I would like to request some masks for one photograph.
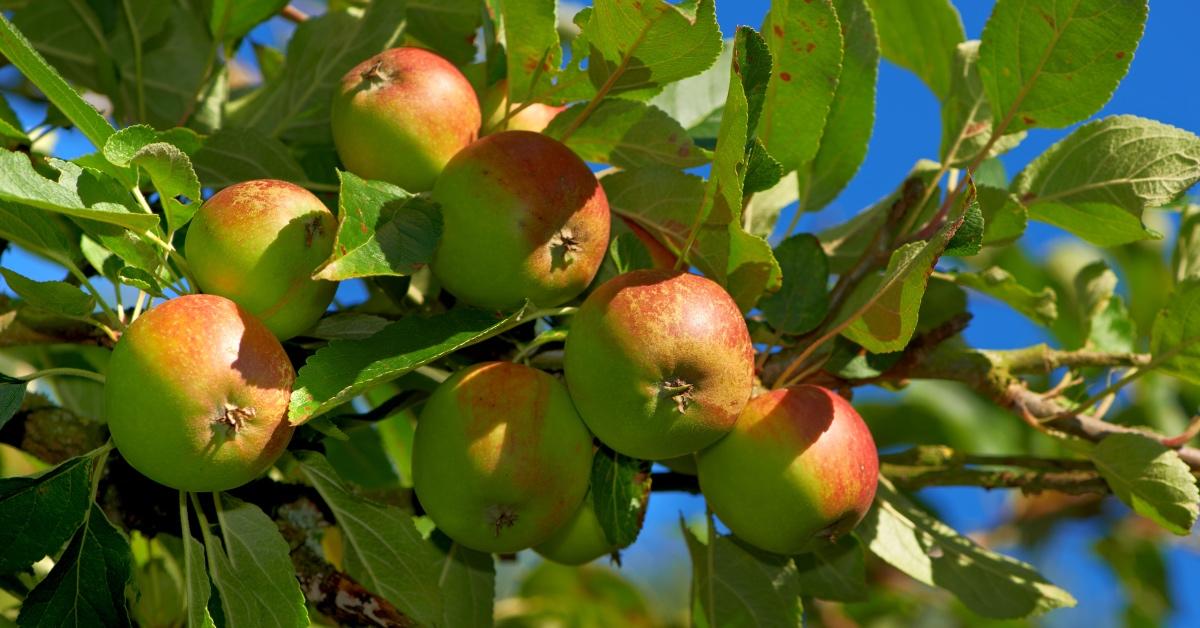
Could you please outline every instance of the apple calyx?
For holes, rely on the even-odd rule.
[[[489,510],[488,516],[494,528],[496,537],[499,537],[502,529],[514,526],[518,519],[518,515],[510,506],[502,505],[493,505]]]
[[[229,432],[236,434],[245,426],[246,422],[254,419],[256,412],[253,407],[240,407],[226,402],[219,412],[217,417],[213,420],[213,424],[226,426]]]
[[[579,240],[570,229],[564,228],[554,235],[549,241],[555,267],[565,267],[573,261],[577,253],[582,250],[582,246]]]
[[[670,396],[675,403],[677,411],[681,414],[685,413],[693,398],[692,392],[695,385],[685,382],[682,378],[676,377],[662,382],[660,389],[664,393]]]

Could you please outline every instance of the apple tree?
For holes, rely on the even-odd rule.
[[[714,0],[596,0],[584,8],[545,0],[335,0],[289,4],[286,0],[16,0],[0,3],[0,50],[6,63],[0,129],[0,493],[0,624],[121,626],[845,625],[859,623],[1030,621],[1077,603],[1072,593],[1004,549],[1029,547],[1066,522],[1109,512],[1105,539],[1095,547],[1126,586],[1128,623],[1159,624],[1173,605],[1160,547],[1192,532],[1200,508],[1200,415],[1200,208],[1187,193],[1200,178],[1200,139],[1190,131],[1130,114],[1096,117],[1129,69],[1148,17],[1147,0],[997,0],[979,40],[968,40],[951,0],[773,0],[755,23],[722,33]],[[876,84],[883,61],[914,72],[941,105],[941,144],[843,222],[806,220],[828,211],[864,162],[876,111]],[[705,506],[671,531],[691,560],[685,609],[652,610],[619,565],[655,532],[644,528],[647,510],[670,494],[691,494]],[[1008,490],[1020,500],[1001,534],[965,536],[932,513],[921,489],[953,486]],[[1048,342],[1002,350],[966,340],[981,296],[1040,325]],[[1047,128],[1071,130],[1010,177],[999,157]],[[1030,255],[1026,229],[1040,222],[1071,238],[1046,255]],[[89,147],[69,160],[48,140],[74,137]],[[264,45],[250,33],[290,29],[284,47]],[[533,565],[516,583],[512,564]]]

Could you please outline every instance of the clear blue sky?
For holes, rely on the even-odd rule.
[[[824,212],[803,217],[801,230],[816,230],[838,222],[891,191],[919,158],[935,158],[941,132],[937,101],[919,80],[907,72],[884,61],[879,74],[875,128],[865,164],[847,190]],[[1144,38],[1133,59],[1130,73],[1101,114],[1130,113],[1163,121],[1195,132],[1200,130],[1200,73],[1195,66],[1197,27],[1200,22],[1200,3],[1190,0],[1153,0]],[[1119,625],[1123,601],[1110,570],[1092,553],[1091,546],[1102,534],[1099,520],[1071,523],[1039,548],[1019,554],[1038,565],[1049,578],[1070,590],[1081,601],[1077,609],[1054,612],[1048,619],[1051,625],[1100,628]],[[655,494],[642,539],[625,553],[625,574],[641,582],[657,585],[650,597],[670,606],[686,604],[687,555],[678,527],[679,515],[691,518],[703,512],[701,499],[682,495]],[[950,523],[963,532],[986,530],[1005,517],[1008,494],[970,489],[937,489],[922,493]],[[1045,339],[1038,329],[1003,306],[982,298],[970,304],[975,317],[966,337],[980,347],[1022,347]],[[1181,541],[1166,552],[1177,605],[1172,626],[1200,626],[1200,596],[1195,595],[1194,583],[1200,579],[1200,545],[1193,533],[1190,549]],[[766,0],[717,0],[717,11],[722,31],[730,36],[739,23],[758,27],[770,3]],[[1068,131],[1032,131],[1023,145],[1003,158],[1010,175]],[[957,0],[968,37],[978,39],[993,3],[980,0]],[[60,278],[59,271],[18,252],[9,251],[3,260],[5,266],[41,279]],[[1051,227],[1032,224],[1025,243],[1036,255],[1044,252],[1065,235]],[[66,133],[56,152],[66,159],[92,150],[77,133]],[[41,120],[41,111],[16,103],[18,112],[27,126]],[[259,28],[252,36],[263,43],[274,43],[283,28]],[[1124,513],[1116,504],[1104,516],[1109,519]],[[663,588],[663,576],[669,573],[677,585]]]

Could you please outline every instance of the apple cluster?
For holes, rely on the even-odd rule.
[[[854,528],[874,497],[879,460],[869,430],[850,404],[834,392],[810,385],[756,393],[754,349],[743,314],[722,286],[678,268],[676,253],[639,226],[611,213],[603,188],[587,164],[568,147],[541,132],[563,108],[533,103],[512,114],[504,81],[485,88],[482,97],[454,65],[426,49],[395,47],[353,67],[336,87],[331,112],[332,135],[344,168],[364,178],[388,181],[414,193],[428,193],[442,212],[442,233],[430,268],[444,289],[465,305],[510,312],[528,303],[547,308],[584,298],[570,322],[561,377],[517,363],[485,361],[460,370],[438,385],[420,414],[413,445],[413,481],[419,504],[441,531],[469,548],[498,554],[533,548],[552,560],[578,565],[618,549],[607,537],[588,496],[593,457],[598,446],[694,473],[712,510],[736,536],[765,550],[791,555]],[[184,252],[201,293],[168,301],[139,318],[116,345],[106,391],[108,419],[116,446],[132,465],[156,481],[185,490],[223,490],[243,484],[272,466],[291,436],[286,410],[295,373],[279,341],[309,330],[329,305],[336,285],[311,276],[332,251],[337,221],[318,197],[283,181],[250,181],[225,188],[203,204],[189,228]],[[647,247],[655,268],[627,272],[602,282],[595,280],[614,230],[632,231]]]

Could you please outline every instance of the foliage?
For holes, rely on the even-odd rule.
[[[950,0],[775,0],[760,24],[722,35],[714,1],[598,0],[569,17],[552,0],[330,1],[324,12],[308,17],[281,0],[41,0],[5,3],[0,49],[21,82],[0,99],[0,252],[15,246],[61,267],[63,280],[37,281],[6,267],[0,270],[11,296],[0,301],[0,434],[5,456],[0,456],[0,588],[20,604],[2,623],[126,625],[159,612],[186,626],[303,625],[384,618],[399,625],[651,625],[657,620],[639,590],[608,570],[542,564],[494,612],[496,558],[453,543],[423,517],[411,494],[412,411],[449,372],[483,360],[516,360],[557,371],[574,307],[497,313],[456,305],[428,271],[443,225],[431,198],[341,170],[329,130],[329,104],[336,81],[361,60],[396,44],[430,47],[463,69],[479,91],[506,79],[514,112],[533,102],[567,106],[545,130],[596,167],[616,221],[644,229],[648,240],[615,225],[605,273],[652,266],[659,248],[723,286],[747,315],[763,388],[814,382],[846,392],[858,386],[912,387],[903,398],[859,404],[882,448],[900,452],[884,456],[876,505],[856,532],[797,557],[768,554],[722,532],[712,517],[680,526],[692,561],[690,621],[703,626],[794,626],[837,603],[845,617],[915,622],[920,600],[938,600],[964,621],[1029,618],[1076,602],[1032,567],[959,533],[926,510],[914,490],[941,484],[1023,489],[1029,508],[1067,509],[1047,496],[1109,494],[1168,533],[1189,535],[1200,510],[1200,450],[1189,446],[1200,426],[1183,411],[1200,400],[1200,210],[1186,194],[1200,178],[1200,139],[1191,131],[1128,114],[1094,119],[1130,67],[1147,18],[1147,0],[998,0],[979,41],[969,41]],[[255,177],[287,180],[317,192],[339,217],[336,246],[314,277],[361,287],[362,302],[339,304],[309,333],[285,345],[298,371],[288,418],[298,428],[291,451],[266,477],[231,494],[176,496],[135,475],[106,444],[98,392],[110,347],[145,308],[196,289],[180,247],[193,214],[213,191]],[[921,161],[879,202],[820,233],[797,232],[802,214],[827,208],[856,174],[871,138],[880,58],[913,72],[940,102],[943,135],[934,161]],[[694,478],[600,448],[593,465],[590,496],[606,539],[622,549],[638,539],[651,490],[697,490]],[[1155,624],[1171,606],[1155,533],[1132,535],[1124,524],[1096,547],[1132,593],[1129,620]],[[996,300],[1044,328],[1052,344],[1002,351],[971,347],[961,335],[977,295]],[[1009,180],[996,158],[1042,128],[1074,128]],[[1020,246],[1029,220],[1052,225],[1077,238],[1038,261]],[[68,162],[42,152],[36,135],[80,131],[93,151]],[[285,51],[251,43],[248,35],[262,23],[297,21]],[[24,129],[8,103],[19,95],[46,105],[45,120]],[[1168,263],[1160,225],[1163,211],[1183,214]],[[261,81],[231,60],[240,49],[255,52]],[[1134,389],[1136,403],[1113,402]]]

